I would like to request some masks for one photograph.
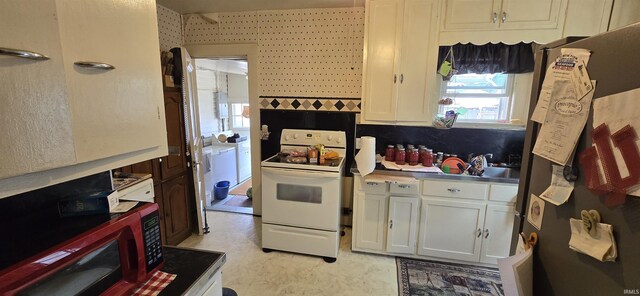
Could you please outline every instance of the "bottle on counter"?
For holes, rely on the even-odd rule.
[[[385,160],[387,161],[391,161],[391,162],[395,161],[395,150],[394,145],[388,145],[385,151]]]
[[[412,166],[414,166],[418,164],[419,158],[419,153],[418,149],[414,149],[416,148],[412,149],[408,152],[408,160],[409,158],[408,164]]]
[[[396,149],[395,154],[395,163],[399,165],[404,165],[406,162],[406,155],[405,148],[401,147],[400,147]]]

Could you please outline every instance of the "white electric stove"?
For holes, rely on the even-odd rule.
[[[262,243],[263,251],[279,250],[321,256],[328,262],[336,261],[341,233],[340,228],[340,217],[342,186],[342,179],[346,149],[346,135],[344,131],[304,130],[284,129],[282,133],[280,143],[281,150],[286,149],[306,150],[307,147],[323,143],[326,149],[336,151],[340,157],[335,160],[327,160],[324,165],[306,163],[289,163],[278,154],[261,162],[262,172]]]

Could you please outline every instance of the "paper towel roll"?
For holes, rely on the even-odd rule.
[[[356,164],[359,171],[362,176],[365,176],[371,173],[375,168],[376,163],[375,146],[375,137],[365,136],[360,138],[360,150],[355,157]]]

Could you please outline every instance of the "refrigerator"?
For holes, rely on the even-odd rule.
[[[550,185],[552,168],[551,162],[532,153],[541,125],[532,121],[528,122],[524,145],[523,160],[517,201],[514,234],[522,231],[527,235],[534,231],[538,233],[538,242],[533,253],[533,285],[534,295],[611,295],[640,294],[640,197],[627,196],[625,204],[611,207],[605,206],[604,197],[592,193],[585,185],[585,174],[578,162],[580,152],[592,146],[591,135],[593,119],[593,108],[577,145],[573,166],[578,168],[578,178],[575,182],[575,188],[567,203],[557,206],[546,202],[541,229],[537,231],[526,219],[528,200],[531,194],[539,195]],[[536,50],[535,57],[536,61],[529,116],[530,119],[538,99],[547,68],[560,54],[561,48],[585,48],[592,52],[587,68],[591,79],[597,81],[593,98],[594,103],[599,98],[633,89],[640,88],[640,22],[617,30],[586,38],[568,38],[545,45]],[[617,246],[618,256],[615,262],[601,262],[589,256],[575,252],[568,247],[571,234],[569,218],[580,219],[581,210],[598,210],[604,223],[611,224]],[[628,108],[640,108],[640,96],[637,102]]]

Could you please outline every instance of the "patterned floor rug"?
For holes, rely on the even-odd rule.
[[[480,295],[491,295],[504,296],[500,275],[497,269],[441,262],[417,260],[408,258],[396,257],[398,276],[399,296],[416,296],[420,295],[437,296],[444,295],[448,296],[459,295],[473,296]]]

